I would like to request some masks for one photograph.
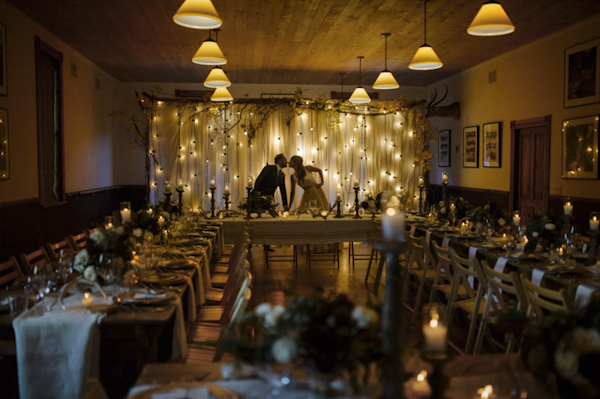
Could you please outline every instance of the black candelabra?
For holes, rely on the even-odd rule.
[[[210,217],[211,219],[216,218],[215,211],[216,210],[215,203],[215,193],[216,187],[210,187],[211,195],[211,215]]]
[[[170,212],[171,206],[171,200],[172,192],[168,191],[170,192],[165,192],[165,211]]]
[[[359,214],[360,202],[359,204],[358,194],[360,190],[360,187],[356,186],[354,187],[355,195],[355,217],[354,215],[353,219],[359,219],[361,218]]]
[[[447,190],[448,183],[446,182],[442,182],[442,201],[443,201],[446,206],[448,202],[448,188]]]
[[[224,201],[224,207],[225,207],[223,216],[226,217],[230,216],[229,209],[230,202],[229,201],[230,193],[224,193],[223,197]]]
[[[182,213],[183,209],[182,202],[182,197],[184,190],[179,188],[176,189],[176,190],[178,194],[179,198],[179,202],[178,207],[180,213]]]
[[[418,206],[419,208],[417,213],[419,214],[417,215],[422,215],[424,214],[423,207],[423,185],[419,185],[419,195]]]
[[[252,191],[252,187],[248,186],[247,188],[246,186],[247,194],[247,201],[246,205],[247,205],[246,211],[247,211],[246,219],[249,220],[251,219],[251,209],[247,207],[251,206],[250,205],[250,200],[249,202],[251,191]]]
[[[336,200],[336,207],[337,205],[336,216],[335,214],[334,218],[341,218],[345,217],[342,214],[341,209],[341,205],[342,201],[343,200],[340,199]]]

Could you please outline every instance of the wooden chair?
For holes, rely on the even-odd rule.
[[[250,286],[252,282],[252,274],[246,269],[246,278],[239,279],[235,286],[232,288],[231,293],[226,300],[217,305],[205,305],[201,306],[197,315],[195,322],[196,324],[213,323],[219,323],[224,325],[229,318],[233,309],[234,302],[231,298],[237,298],[240,293],[246,286]]]
[[[457,255],[454,249],[450,249],[450,254],[455,270],[452,286],[452,289],[446,315],[447,325],[449,331],[452,322],[453,310],[458,308],[465,312],[467,316],[471,319],[465,347],[465,355],[469,352],[477,324],[484,311],[482,304],[484,300],[484,294],[487,290],[487,284],[485,276],[477,257],[470,259],[463,258]],[[461,284],[464,287],[467,294],[467,298],[462,300],[458,299],[458,288]],[[477,283],[477,289],[472,288],[468,280],[470,276],[474,281],[474,287]]]
[[[39,249],[28,254],[21,254],[20,257],[22,270],[25,275],[32,275],[39,269],[45,268],[51,261],[44,248],[45,247],[40,247]]]
[[[78,251],[85,247],[87,243],[88,237],[85,232],[80,233],[76,235],[70,235],[69,234],[68,239],[71,244],[72,248],[76,251]]]
[[[228,274],[231,267],[236,265],[244,249],[249,250],[250,246],[249,234],[245,230],[238,238],[236,242],[229,255],[225,256],[218,260],[211,262],[211,272],[219,274]]]
[[[564,288],[557,291],[540,287],[530,281],[527,276],[521,274],[520,278],[526,293],[528,302],[527,312],[527,316],[530,317],[534,316],[538,318],[544,318],[544,310],[551,313],[560,312],[568,312],[572,310],[572,307],[566,298]]]
[[[232,274],[226,283],[223,289],[215,288],[211,288],[205,292],[206,305],[218,305],[225,306],[237,286],[242,278],[245,272],[250,269],[250,264],[247,258],[247,252],[239,261]]]
[[[96,228],[89,229],[85,229],[84,232],[88,238],[89,238],[92,233],[102,230],[101,229],[100,227],[94,227]]]
[[[235,256],[230,258],[230,262],[227,268],[227,274],[219,273],[221,274],[216,274],[216,273],[211,276],[211,282],[213,287],[219,288],[223,288],[231,277],[239,263],[244,261],[242,259],[249,259],[248,245],[243,245]]]
[[[475,344],[474,354],[478,354],[480,350],[484,334],[488,325],[496,323],[499,315],[508,313],[511,309],[515,309],[520,312],[525,311],[528,306],[528,299],[520,279],[516,272],[503,273],[493,270],[486,261],[482,261],[481,266],[486,276],[488,287],[484,309],[478,333]],[[512,352],[515,342],[515,338],[512,333],[506,346],[506,354]],[[507,294],[511,296],[510,299]]]
[[[412,324],[415,320],[418,313],[419,313],[426,282],[431,281],[435,278],[435,272],[436,268],[433,262],[435,262],[432,256],[427,256],[425,249],[427,245],[424,237],[417,237],[408,234],[408,245],[412,248],[406,262],[406,270],[405,281],[402,295],[406,295],[412,277],[415,278],[418,284],[418,289],[413,310],[413,314],[411,320]]]
[[[306,245],[306,258],[308,262],[308,267],[311,268],[311,261],[326,261],[330,260],[334,263],[337,263],[338,270],[340,266],[339,251],[339,243],[329,245],[331,252],[321,253],[313,253],[311,250],[311,245]],[[297,253],[296,255],[296,269],[297,267]],[[296,246],[294,246],[294,251],[296,254]]]
[[[44,247],[48,256],[52,262],[57,262],[60,258],[61,251],[74,251],[77,249],[72,247],[70,240],[67,237],[62,240],[54,244],[46,243]]]
[[[1,264],[0,265],[0,288],[3,288],[12,284],[18,279],[24,275],[15,257],[10,257],[9,260]]]
[[[437,264],[435,276],[432,284],[432,288],[429,301],[429,305],[433,303],[436,297],[436,293],[438,292],[444,295],[447,303],[451,294],[453,277],[454,272],[453,271],[452,260],[448,248],[440,246],[434,241],[432,240],[431,244],[433,247]],[[457,295],[458,298],[463,298],[467,296],[467,293],[463,285],[459,285]],[[442,320],[447,324],[447,320]]]

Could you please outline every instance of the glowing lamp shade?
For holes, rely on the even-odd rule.
[[[216,41],[210,38],[204,41],[194,56],[192,60],[194,63],[202,65],[223,65],[227,63],[227,60],[221,50]]]
[[[181,26],[194,29],[214,29],[218,28],[222,25],[222,21],[212,3],[210,0],[185,0],[173,17],[175,23]]]
[[[392,73],[386,70],[380,73],[377,79],[373,85],[373,89],[384,89],[382,90],[390,89],[394,89],[399,88],[399,85]]]
[[[420,47],[409,65],[409,69],[416,70],[433,70],[441,68],[443,65],[441,61],[431,46],[425,44]]]
[[[352,103],[367,103],[371,101],[370,97],[364,88],[359,86],[354,91],[349,100]]]
[[[232,95],[230,93],[226,87],[218,87],[214,92],[212,96],[211,97],[211,101],[219,102],[232,101],[233,99]]]
[[[232,85],[230,81],[221,67],[214,67],[209,74],[206,79],[204,83],[205,87],[211,88],[228,87]]]
[[[466,31],[471,35],[478,36],[497,36],[509,34],[514,32],[515,28],[502,6],[502,5],[494,1],[489,1],[483,5]]]

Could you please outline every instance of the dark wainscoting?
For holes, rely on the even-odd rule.
[[[575,227],[575,231],[580,234],[585,235],[589,229],[589,220],[590,212],[595,211],[600,212],[600,198],[592,198],[570,197],[570,199],[573,205],[573,217],[571,224]],[[567,196],[548,195],[548,210],[552,212],[556,215],[564,215],[563,204]]]
[[[472,207],[483,206],[489,203],[495,203],[499,209],[509,209],[509,192],[505,191],[489,190],[455,186],[448,186],[448,192],[449,196],[459,197],[463,197]],[[433,197],[436,202],[442,201],[442,185],[431,185],[431,189],[433,193]]]
[[[133,210],[140,209],[145,203],[145,186],[115,186],[105,188],[67,194],[67,203],[62,205],[47,207],[42,207],[38,198],[4,203],[0,203],[0,263],[6,260],[10,256],[17,256],[21,253],[28,253],[38,248],[46,242],[54,243],[59,241],[70,234],[77,234],[87,228],[93,227],[95,223],[103,222],[106,215],[110,215],[119,208],[119,201],[131,201]]]

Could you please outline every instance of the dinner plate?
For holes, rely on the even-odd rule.
[[[168,273],[154,273],[144,277],[140,280],[146,284],[170,285],[174,285],[184,283],[187,277],[180,274]]]
[[[208,383],[178,383],[150,388],[139,392],[127,398],[128,399],[152,399],[156,397],[163,397],[171,399],[183,399],[193,397],[200,397],[198,392],[195,396],[193,391],[203,388],[208,389],[210,399],[239,399],[238,395],[233,391],[227,388]]]
[[[450,233],[452,234],[447,234],[446,237],[462,239],[472,239],[480,237],[480,235],[476,234],[466,234]]]
[[[175,293],[171,291],[155,291],[155,293],[150,293],[146,290],[138,289],[140,290],[131,290],[127,292],[123,292],[117,295],[117,302],[141,305],[153,305],[160,304],[171,301],[175,298]]]
[[[536,266],[536,268],[541,270],[547,273],[560,275],[561,274],[585,274],[586,270],[579,265],[575,264],[576,265],[571,265],[561,264],[557,262],[555,263],[549,263]]]

